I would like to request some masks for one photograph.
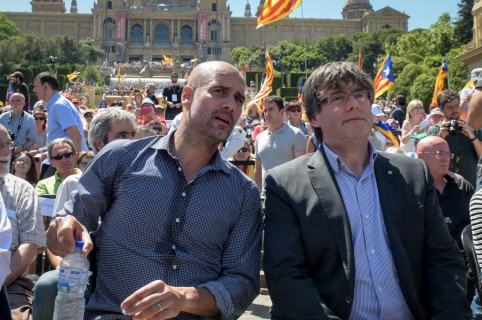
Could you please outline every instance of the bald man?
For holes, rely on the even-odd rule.
[[[446,141],[438,136],[428,136],[420,141],[417,146],[417,153],[419,158],[425,161],[434,179],[434,183],[442,212],[452,237],[458,244],[460,249],[462,249],[461,238],[461,232],[466,225],[470,224],[469,209],[470,200],[474,192],[473,186],[466,180],[461,177],[449,171],[450,162],[453,156]]]
[[[192,72],[188,86],[184,87],[180,97],[183,107],[183,116],[179,128],[164,137],[155,137],[134,141],[114,141],[103,148],[80,178],[78,191],[50,225],[48,231],[48,247],[55,254],[62,256],[74,249],[74,240],[85,241],[83,251],[86,255],[94,246],[87,232],[97,228],[99,217],[103,220],[95,243],[98,247],[96,288],[86,307],[85,318],[118,318],[123,313],[134,318],[168,319],[178,317],[184,319],[213,318],[234,319],[239,317],[258,294],[262,219],[260,194],[256,184],[235,167],[221,159],[217,146],[229,137],[241,113],[244,101],[245,83],[241,73],[233,66],[224,62],[207,62],[197,66]]]

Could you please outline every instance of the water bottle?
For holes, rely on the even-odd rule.
[[[75,244],[75,252],[67,254],[61,261],[57,288],[58,288],[58,293],[56,299],[55,298],[54,320],[83,320],[85,305],[84,294],[87,287],[87,281],[90,274],[89,267],[89,262],[85,256],[83,256],[81,252],[84,242],[76,241]]]

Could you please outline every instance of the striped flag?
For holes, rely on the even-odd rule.
[[[274,76],[274,70],[272,60],[269,53],[267,47],[265,52],[266,56],[266,77],[258,93],[253,100],[254,102],[262,100],[269,95],[269,94],[272,90],[272,84]]]
[[[363,64],[362,49],[363,48],[359,47],[359,51],[358,64],[359,69],[363,70]]]
[[[374,80],[374,84],[375,98],[376,99],[387,91],[394,83],[394,76],[393,71],[390,54],[388,54],[383,63],[376,76]]]
[[[433,103],[437,104],[437,98],[441,91],[443,90],[445,77],[448,73],[448,62],[446,56],[443,61],[442,65],[437,77],[433,95],[432,102]]]
[[[302,95],[304,87],[304,84],[303,79],[300,79],[299,89],[298,92],[297,100],[300,104],[302,101]]]
[[[9,101],[11,96],[14,92],[13,85],[12,86],[12,82],[13,81],[9,80],[9,84],[6,95],[6,104],[9,104]]]
[[[69,82],[75,80],[80,74],[80,72],[74,71],[74,72],[68,75],[67,74],[67,78]]]
[[[259,16],[257,20],[257,30],[261,27],[285,18],[302,4],[302,0],[266,0]]]

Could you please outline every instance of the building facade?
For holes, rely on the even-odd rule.
[[[32,0],[32,13],[6,12],[7,17],[15,22],[21,29],[49,37],[67,34],[77,39],[90,38],[105,51],[105,62],[150,62],[161,61],[165,55],[180,63],[198,59],[199,61],[214,60],[230,61],[231,50],[236,47],[244,47],[274,45],[283,40],[294,41],[316,41],[331,35],[344,34],[348,36],[361,31],[372,32],[382,28],[398,28],[408,31],[408,20],[409,16],[388,6],[375,11],[368,0],[346,0],[342,13],[342,19],[310,19],[288,18],[256,30],[257,13],[261,10],[264,0],[259,1],[256,12],[252,15],[251,6],[247,0],[244,17],[233,17],[227,0],[98,0],[94,3],[91,14],[77,14],[77,1],[71,0],[69,13],[63,0]]]
[[[467,65],[469,71],[477,68],[482,67],[482,0],[475,0],[474,5],[472,10],[472,14],[474,19],[473,30],[473,36],[472,41],[468,43],[465,47],[464,52],[457,58],[463,62]]]

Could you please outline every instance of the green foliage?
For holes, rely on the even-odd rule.
[[[458,14],[458,19],[455,23],[454,30],[454,34],[456,41],[460,44],[467,44],[472,40],[473,34],[472,30],[474,21],[473,22],[472,9],[474,5],[474,0],[460,0],[460,2],[458,5],[459,9]]]
[[[103,79],[101,75],[98,67],[90,66],[86,66],[81,75],[81,78],[86,81],[93,82],[103,82]]]
[[[14,22],[8,19],[5,14],[1,13],[0,14],[0,41],[8,39],[15,36],[19,36],[21,35],[21,31]]]

